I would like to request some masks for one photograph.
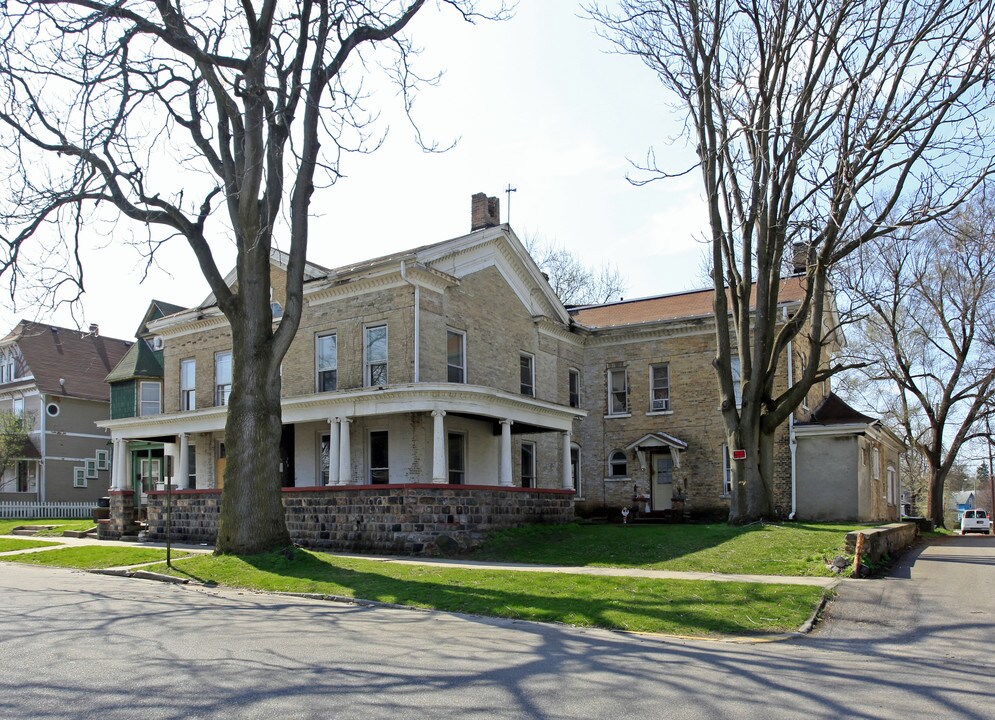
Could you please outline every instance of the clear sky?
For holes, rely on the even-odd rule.
[[[424,134],[446,144],[458,138],[457,147],[443,154],[428,154],[418,148],[392,88],[379,88],[369,106],[382,110],[381,128],[390,127],[385,144],[375,154],[346,156],[342,168],[345,176],[335,186],[315,192],[309,259],[333,267],[468,233],[471,195],[477,191],[500,197],[502,220],[508,220],[506,185],[512,184],[510,223],[520,237],[533,233],[568,248],[590,265],[613,262],[627,280],[626,297],[653,295],[701,286],[702,236],[706,223],[697,173],[636,188],[626,180],[631,160],[642,161],[650,147],[672,168],[687,168],[694,155],[684,139],[683,117],[675,111],[652,73],[633,58],[612,54],[608,43],[596,35],[594,23],[581,17],[580,4],[566,0],[522,0],[511,21],[467,25],[453,12],[426,11],[412,22],[412,37],[424,50],[418,61],[422,72],[445,71],[439,86],[423,90],[414,109]],[[22,317],[71,327],[99,323],[103,335],[131,339],[149,301],[154,298],[186,306],[198,305],[209,292],[190,250],[180,238],[165,244],[143,283],[144,260],[134,248],[118,241],[126,234],[121,226],[103,225],[86,234],[85,289],[81,312],[41,308],[20,294],[13,308],[8,297],[0,310],[0,324],[9,329]],[[230,270],[234,256],[230,241],[219,240],[215,249],[222,272]]]

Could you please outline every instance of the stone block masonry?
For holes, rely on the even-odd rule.
[[[561,524],[574,520],[573,492],[563,490],[420,484],[392,486],[356,486],[289,488],[283,490],[283,501],[289,532],[294,542],[306,547],[341,551],[412,555],[428,555],[469,549],[481,543],[487,531],[538,523]],[[216,490],[191,490],[172,492],[171,536],[178,542],[215,542],[222,493]],[[148,495],[148,534],[151,541],[165,540],[165,492],[153,492]]]

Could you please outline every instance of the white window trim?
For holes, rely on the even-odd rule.
[[[98,478],[97,461],[95,458],[86,458],[84,461],[85,479],[94,479]]]
[[[19,398],[12,398],[12,414],[16,417],[24,418],[24,398],[23,397]]]
[[[329,479],[331,476],[331,452],[332,442],[339,442],[340,438],[334,435],[328,430],[321,430],[316,433],[316,442],[315,446],[316,458],[316,471],[315,484],[319,486],[327,485],[328,479],[323,476],[322,460],[322,440],[325,436],[329,438]]]
[[[879,448],[875,447],[872,450],[872,466],[871,470],[873,480],[880,480],[880,453]]]
[[[97,470],[105,470],[109,469],[109,452],[106,450],[101,450],[99,449],[95,451],[95,455]]]
[[[613,480],[629,479],[629,459],[625,451],[617,448],[608,453],[607,460],[606,478]],[[616,454],[620,452],[626,464],[626,471],[624,475],[617,475],[613,474],[612,459]]]
[[[737,409],[742,409],[742,393],[743,389],[742,380],[742,367],[740,358],[738,356],[730,357],[730,367],[734,394],[734,398]]]
[[[449,334],[459,335],[461,346],[461,356],[462,364],[460,368],[462,372],[462,379],[461,384],[468,384],[467,353],[467,345],[466,332],[452,327],[447,327],[446,344],[446,360],[447,382],[453,382],[448,380],[450,367],[457,367],[449,363],[448,346]]]
[[[537,469],[538,465],[537,450],[537,443],[533,441],[522,441],[519,453],[519,468],[521,469],[522,448],[531,447],[531,475],[527,476],[531,478],[531,483],[527,487],[522,481],[526,476],[521,476],[519,486],[531,489],[536,489],[538,485]]]
[[[575,500],[584,500],[583,489],[582,464],[581,461],[582,453],[582,449],[578,443],[571,442],[570,448],[571,450],[571,475],[574,482]],[[577,462],[573,464],[573,451],[577,452]]]
[[[670,393],[671,385],[669,367],[669,362],[652,363],[648,369],[649,395],[649,405],[647,414],[659,414],[672,413],[672,407]],[[659,409],[654,409],[654,394],[655,390],[654,383],[654,370],[658,368],[666,368],[667,382],[667,390],[666,407]]]
[[[519,354],[520,358],[519,371],[520,395],[521,394],[527,397],[537,397],[536,378],[535,355],[521,350]],[[531,389],[530,393],[521,392],[521,360],[525,358],[529,359],[530,379]]]
[[[185,412],[195,410],[197,405],[196,400],[196,358],[191,357],[179,359],[179,379],[180,403],[179,408],[181,412]],[[193,370],[193,387],[188,388],[183,386],[184,378],[183,367],[187,364],[192,364]],[[185,401],[187,392],[191,392],[189,407]]]
[[[886,469],[887,501],[888,505],[896,505],[895,490],[896,470],[894,466],[889,464]]]
[[[385,353],[385,357],[382,363],[385,367],[385,376],[386,384],[389,384],[389,329],[388,324],[384,321],[363,326],[363,357],[364,379],[364,387],[380,387],[372,385],[371,364],[369,356],[369,344],[368,335],[369,331],[380,328],[384,328]],[[377,365],[382,364],[378,361]]]
[[[73,488],[86,488],[88,484],[86,476],[86,467],[73,467]]]
[[[722,466],[723,470],[722,483],[722,492],[720,497],[725,498],[731,498],[732,492],[734,473],[734,468],[732,464],[732,458],[727,444],[723,444],[722,449]]]
[[[631,407],[630,392],[630,388],[628,382],[628,375],[627,368],[610,368],[606,370],[607,376],[607,399],[607,411],[606,418],[630,417],[631,413],[629,409]],[[619,412],[613,410],[613,390],[612,377],[614,373],[622,373],[624,381],[625,401],[625,409]]]
[[[582,377],[579,369],[570,367],[568,370],[568,406],[580,408],[581,404],[581,383]],[[571,392],[570,387],[573,376],[577,378],[577,405],[570,405],[570,399]]]
[[[319,333],[315,333],[314,348],[314,363],[315,367],[314,382],[315,392],[334,392],[334,390],[330,391],[321,391],[320,374],[333,369],[336,373],[335,390],[338,390],[338,354],[337,331],[324,331]],[[336,350],[335,355],[336,362],[334,368],[321,368],[319,365],[319,344],[322,339],[327,337],[334,337]],[[282,374],[282,364],[281,366],[281,376]]]
[[[162,384],[158,381],[140,381],[138,391],[138,417],[147,417],[162,414]],[[155,411],[147,414],[142,411],[146,403],[151,404],[151,400],[147,401],[143,399],[145,386],[155,386],[158,391],[158,397]]]
[[[229,402],[233,377],[233,355],[230,349],[225,351],[219,351],[215,353],[214,362],[214,403],[216,407],[222,407],[227,406]],[[218,383],[218,359],[225,355],[229,355],[229,364],[231,376],[228,383]],[[227,396],[224,403],[221,402],[222,396],[221,389],[223,386],[228,388]]]

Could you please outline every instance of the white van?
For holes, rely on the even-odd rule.
[[[991,534],[992,526],[992,521],[987,511],[983,509],[972,509],[964,511],[961,521],[960,531],[962,535],[974,532],[985,534]]]

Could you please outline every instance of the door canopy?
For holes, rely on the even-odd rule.
[[[641,469],[646,470],[646,452],[669,450],[675,468],[680,468],[680,453],[687,450],[687,443],[673,436],[663,432],[657,431],[648,434],[625,447],[627,452],[635,451],[640,464]]]

